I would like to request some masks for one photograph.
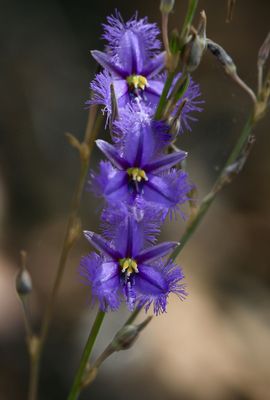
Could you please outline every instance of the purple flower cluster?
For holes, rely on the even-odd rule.
[[[102,224],[102,235],[86,231],[85,236],[98,253],[92,252],[81,260],[81,273],[91,286],[93,298],[97,298],[102,310],[117,310],[123,298],[131,311],[135,306],[148,308],[152,303],[155,314],[166,311],[167,300],[169,293],[176,293],[181,299],[186,295],[182,282],[183,274],[180,268],[168,260],[168,255],[179,243],[173,242],[156,243],[157,236],[166,216],[181,210],[180,206],[188,200],[191,187],[186,173],[179,167],[188,154],[183,151],[168,152],[175,136],[170,133],[168,123],[154,120],[154,114],[164,86],[166,75],[163,71],[165,66],[165,53],[160,51],[161,44],[157,37],[159,33],[156,24],[149,24],[147,18],[137,20],[137,16],[125,23],[117,12],[115,16],[108,17],[108,23],[104,25],[104,38],[107,42],[106,51],[92,51],[92,56],[105,69],[95,77],[90,86],[93,94],[89,104],[102,104],[109,120],[112,118],[112,84],[114,89],[118,112],[118,119],[111,122],[111,143],[101,140],[96,141],[97,146],[106,157],[106,161],[101,161],[98,173],[90,172],[90,185],[95,194],[103,198],[105,205],[101,218]],[[199,90],[196,84],[191,81],[185,95],[185,103],[182,113],[182,127],[189,129],[190,111],[200,111]]]

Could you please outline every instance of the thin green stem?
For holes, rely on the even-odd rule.
[[[234,162],[240,154],[256,122],[254,119],[254,112],[252,112],[247,120],[245,125],[239,138],[229,156],[225,164],[225,166],[220,175],[222,175],[224,171],[224,169]]]
[[[218,193],[224,185],[224,173],[227,167],[233,164],[237,160],[241,153],[253,129],[256,122],[254,118],[254,113],[252,112],[245,125],[239,138],[231,152],[226,162],[224,167],[218,177],[213,187],[209,193],[205,197],[202,201],[200,206],[195,215],[191,218],[183,235],[181,238],[179,246],[176,248],[172,254],[172,259],[175,259],[180,253],[195,231],[199,225]]]
[[[28,396],[28,400],[35,400],[37,395],[38,385],[38,378],[40,365],[39,360],[39,356],[34,354],[30,354],[30,370],[29,383]]]
[[[141,307],[137,307],[130,315],[124,325],[125,326],[132,324],[139,314],[141,310]]]
[[[30,314],[28,303],[28,298],[25,296],[20,296],[21,301],[23,310],[23,314],[24,322],[25,326],[26,336],[27,341],[31,340],[32,334],[33,334],[32,330]]]
[[[154,119],[156,120],[160,120],[162,116],[164,107],[166,104],[167,97],[172,84],[175,76],[175,72],[169,72],[163,89],[158,105],[156,111]]]
[[[81,386],[86,367],[93,348],[95,342],[103,321],[105,314],[103,311],[99,310],[91,330],[86,344],[81,358],[80,364],[75,377],[71,390],[68,397],[68,400],[77,400],[81,390]]]
[[[162,35],[164,47],[166,51],[168,57],[169,55],[170,57],[170,48],[168,34],[168,20],[169,18],[168,13],[162,13]]]
[[[192,23],[196,10],[198,4],[198,0],[189,0],[187,13],[186,14],[182,29],[181,33],[181,37],[184,41],[185,40],[189,32],[190,27]]]

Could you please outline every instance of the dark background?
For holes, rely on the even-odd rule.
[[[102,0],[95,2],[0,0],[0,95],[1,101],[0,126],[0,400],[26,399],[28,375],[28,365],[20,303],[14,289],[14,279],[18,265],[20,248],[26,249],[34,286],[30,307],[35,327],[38,331],[41,316],[53,279],[72,193],[78,174],[78,161],[75,151],[67,144],[64,133],[68,131],[82,139],[88,113],[84,104],[89,95],[89,82],[93,77],[96,66],[89,53],[90,49],[103,49],[101,23],[117,8],[127,20],[137,9],[140,16],[148,15],[150,20],[160,23],[159,0],[129,2]],[[200,227],[179,258],[185,272],[189,295],[183,304],[171,296],[167,314],[155,319],[130,351],[115,354],[103,367],[94,385],[81,398],[112,399],[254,400],[267,400],[270,392],[269,244],[270,240],[270,202],[269,115],[256,128],[256,144],[243,172],[218,198]],[[201,86],[204,109],[192,131],[181,138],[180,146],[189,151],[188,170],[199,191],[200,198],[207,193],[230,151],[251,109],[251,100],[223,72],[211,55],[206,54],[194,78]],[[77,271],[80,257],[89,250],[82,238],[71,253],[42,364],[40,399],[58,400],[66,398],[94,313],[90,306],[90,290],[81,284]],[[200,0],[198,10],[205,9],[208,17],[208,36],[226,48],[236,62],[240,76],[252,87],[256,89],[256,66],[258,50],[270,27],[270,1],[237,0],[232,23],[225,23],[227,1]],[[126,317],[128,311],[124,310],[108,316],[97,344],[96,354],[106,345]],[[84,228],[96,229],[99,216],[99,202],[85,192],[81,213]],[[163,229],[163,238],[178,239],[185,223],[179,219]],[[178,0],[170,22],[171,28],[181,26],[187,2]],[[92,165],[98,162],[100,154],[94,151]]]

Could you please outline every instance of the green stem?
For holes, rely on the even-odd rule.
[[[39,358],[39,354],[30,354],[30,372],[29,381],[28,396],[28,400],[35,400],[37,395],[38,384],[39,366],[40,368]]]
[[[198,3],[198,0],[189,0],[187,13],[186,14],[181,34],[181,38],[184,39],[187,37],[188,33],[194,17]]]
[[[99,310],[91,330],[86,344],[82,355],[79,367],[75,376],[71,390],[68,397],[68,400],[74,400],[78,399],[78,397],[81,391],[81,386],[84,373],[90,356],[95,342],[103,321],[105,314],[103,311]]]
[[[175,72],[169,72],[163,89],[159,102],[157,108],[154,119],[156,120],[160,120],[162,116],[163,110],[166,103],[167,97],[175,76]]]
[[[126,322],[125,322],[124,326],[126,326],[132,324],[133,322],[136,318],[140,312],[141,311],[141,307],[137,307],[130,315]]]
[[[235,162],[240,155],[247,141],[256,122],[254,118],[254,113],[252,112],[245,125],[239,138],[231,152],[226,162],[224,167],[218,177],[213,187],[209,193],[205,197],[202,201],[200,206],[194,217],[189,222],[187,227],[180,241],[179,245],[172,254],[173,261],[180,253],[193,234],[197,228],[211,205],[220,189],[223,187],[224,172],[227,167]]]
[[[225,164],[225,166],[220,175],[224,172],[224,169],[234,162],[236,161],[242,150],[256,122],[254,119],[254,113],[252,112],[249,117],[246,123],[238,140],[228,158]]]

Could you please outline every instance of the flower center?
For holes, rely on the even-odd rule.
[[[128,258],[123,258],[119,260],[119,264],[121,268],[122,273],[125,273],[128,278],[133,272],[137,273],[139,272],[136,261],[134,259]]]
[[[140,75],[131,75],[126,78],[129,88],[132,90],[136,90],[139,89],[143,90],[148,86],[148,82],[146,78],[144,76]]]
[[[147,175],[146,175],[145,171],[139,168],[128,168],[127,170],[127,174],[131,177],[133,181],[137,182],[141,182],[143,180],[147,181],[148,179]]]

